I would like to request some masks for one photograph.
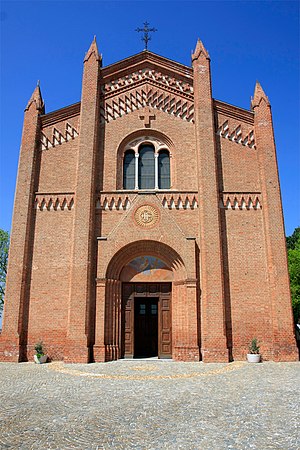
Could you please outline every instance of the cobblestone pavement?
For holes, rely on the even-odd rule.
[[[250,364],[242,362],[227,364],[181,363],[163,360],[123,360],[104,364],[74,365],[57,362],[45,365],[0,363],[1,390],[0,395],[0,449],[170,449],[282,449],[300,449],[300,363],[274,363]]]

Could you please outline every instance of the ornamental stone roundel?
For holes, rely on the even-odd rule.
[[[135,211],[134,218],[137,224],[142,227],[150,227],[154,226],[157,222],[159,217],[159,213],[158,210],[154,207],[150,205],[145,205],[141,206]]]

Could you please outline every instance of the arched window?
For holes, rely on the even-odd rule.
[[[170,164],[171,166],[170,152],[167,144],[163,143],[157,139],[149,137],[145,138],[140,138],[134,140],[128,144],[123,157],[123,189],[128,190],[147,190],[170,189],[171,183]],[[120,169],[120,166],[118,166],[118,173]],[[120,182],[119,180],[117,185],[118,187]]]
[[[124,159],[123,176],[123,185],[124,189],[135,189],[135,154],[133,150],[130,150],[125,153]]]
[[[154,151],[154,147],[149,144],[142,144],[139,148],[139,158],[138,177],[138,181],[139,189],[155,189],[155,168]]]
[[[158,163],[158,185],[159,189],[170,189],[170,160],[169,153],[167,150],[163,150],[159,152]]]

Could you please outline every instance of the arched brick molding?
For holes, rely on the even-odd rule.
[[[140,141],[139,146],[143,143],[152,143],[157,149],[159,146],[159,151],[163,149],[168,150],[170,157],[171,187],[172,189],[176,184],[176,150],[174,145],[172,141],[169,137],[162,133],[158,131],[153,129],[149,130],[142,129],[131,133],[122,140],[118,146],[116,163],[117,167],[116,174],[117,172],[116,183],[116,190],[123,190],[123,161],[125,152],[131,148],[130,144],[136,141]]]
[[[125,246],[114,254],[108,265],[105,278],[97,280],[96,332],[94,351],[95,361],[108,361],[117,359],[121,357],[121,332],[123,316],[122,311],[122,283],[120,278],[122,270],[129,262],[138,257],[146,255],[160,258],[173,273],[172,292],[172,355],[173,359],[199,361],[198,330],[198,315],[197,280],[188,278],[186,269],[180,255],[173,249],[164,243],[151,240],[139,240]]]
[[[127,245],[118,251],[111,260],[108,266],[106,274],[106,278],[109,279],[120,280],[120,274],[124,266],[128,264],[130,261],[139,256],[145,255],[149,255],[157,257],[164,261],[169,268],[174,272],[174,280],[182,280],[186,279],[186,272],[183,261],[176,251],[164,243],[150,240],[145,240],[141,241],[137,241]]]

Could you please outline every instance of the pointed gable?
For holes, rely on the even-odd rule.
[[[102,90],[101,89],[104,106],[101,107],[101,118],[103,122],[108,122],[116,119],[135,110],[147,107],[155,109],[162,110],[167,113],[188,121],[193,123],[193,77],[191,68],[167,59],[148,51],[143,52],[104,68],[102,72],[103,79]]]

